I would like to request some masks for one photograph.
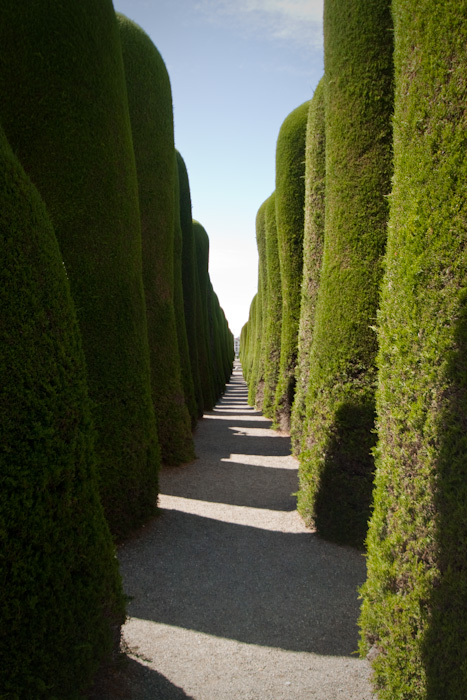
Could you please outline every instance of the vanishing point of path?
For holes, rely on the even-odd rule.
[[[142,530],[140,534],[120,548],[119,557],[125,592],[132,599],[128,606],[129,619],[122,632],[130,657],[130,700],[335,700],[370,700],[369,665],[355,654],[358,642],[358,587],[366,576],[363,556],[355,550],[327,543],[305,528],[297,513],[293,494],[297,489],[297,462],[290,454],[290,440],[272,431],[268,420],[247,404],[247,390],[238,362],[221,401],[201,420],[195,435],[197,460],[189,465],[163,470],[161,476],[160,516]]]

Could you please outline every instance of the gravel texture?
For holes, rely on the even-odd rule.
[[[357,588],[365,579],[365,563],[361,552],[328,543],[306,528],[296,512],[294,493],[297,489],[297,462],[290,454],[289,438],[270,429],[271,422],[247,404],[247,389],[237,362],[231,379],[219,404],[200,421],[195,438],[197,461],[184,466],[161,471],[160,515],[118,550],[125,591],[131,598],[128,608],[129,617],[123,631],[129,659],[124,672],[126,689],[117,696],[135,700],[176,700],[184,698],[202,700],[371,700],[370,665],[355,654],[358,642],[357,620],[359,609]]]

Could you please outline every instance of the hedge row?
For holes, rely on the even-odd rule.
[[[80,334],[68,282],[55,234],[43,201],[12,152],[0,128],[0,301],[2,312],[0,332],[0,694],[2,698],[77,698],[98,666],[118,642],[120,626],[124,618],[124,604],[113,545],[99,498],[93,427]]]
[[[381,698],[406,700],[465,699],[467,684],[467,317],[466,309],[467,250],[467,3],[394,0],[395,47],[394,182],[391,196],[386,265],[378,323],[379,341],[377,407],[378,438],[374,506],[368,537],[368,579],[363,589],[362,652],[374,655],[375,682]]]
[[[151,40],[139,26],[121,15],[117,15],[121,38],[138,185],[142,240],[143,280],[145,294],[151,371],[151,388],[162,460],[165,464],[178,464],[194,458],[190,416],[184,398],[174,299],[174,248],[175,226],[175,160],[172,97],[169,77],[163,59]]]
[[[119,33],[111,0],[55,3],[51,0],[20,7],[12,0],[2,3],[0,21],[0,117],[11,146],[42,195],[53,223],[70,282],[81,330],[88,371],[88,381],[96,429],[102,502],[112,531],[121,537],[154,511],[159,461],[156,426],[150,393],[150,374],[146,316],[142,279],[141,231],[137,181]]]
[[[31,3],[21,8],[8,0],[0,8],[0,118],[6,136],[1,135],[0,244],[3,252],[0,363],[0,590],[0,696],[7,698],[79,698],[98,666],[118,645],[124,607],[112,538],[121,539],[157,511],[159,462],[178,463],[194,458],[192,430],[205,409],[213,406],[231,373],[234,341],[209,279],[207,234],[197,235],[192,221],[188,179],[183,161],[174,148],[171,84],[159,52],[140,28],[114,12],[111,0],[93,0]],[[203,329],[203,362],[196,342]]]
[[[392,30],[389,0],[343,2],[334,0],[326,2],[324,22],[325,66],[324,86],[326,135],[324,248],[309,364],[309,387],[306,399],[306,423],[300,461],[299,511],[307,522],[313,522],[325,536],[344,543],[363,544],[369,519],[374,466],[371,450],[374,444],[376,335],[374,329],[382,271],[381,261],[386,241],[387,203],[392,167],[392,142],[391,117],[393,101]]]
[[[382,699],[431,700],[464,698],[467,685],[467,428],[466,231],[465,202],[467,198],[467,3],[427,0],[324,1],[325,75],[312,100],[308,117],[302,299],[296,378],[297,386],[292,413],[292,435],[295,452],[300,455],[299,510],[327,538],[361,546],[366,537],[368,577],[362,589],[361,654],[371,653],[376,691]],[[256,314],[253,302],[249,320],[242,332],[241,358],[251,358]],[[261,306],[269,310],[273,293]]]
[[[392,25],[388,0],[373,2],[370,7],[359,0],[348,3],[329,0],[325,7],[325,74],[311,101],[303,104],[287,117],[278,136],[276,164],[276,233],[272,235],[279,254],[279,270],[271,259],[272,293],[263,306],[277,305],[275,291],[281,281],[281,335],[265,353],[265,372],[276,394],[272,411],[264,397],[270,390],[264,387],[263,405],[278,427],[292,432],[294,452],[300,457],[298,508],[303,518],[323,535],[338,542],[363,546],[369,518],[374,464],[371,452],[374,442],[376,336],[372,327],[375,323],[386,238],[387,202],[392,164]],[[243,348],[240,356],[252,359],[253,349]],[[250,399],[256,398],[258,386],[250,386]],[[248,343],[257,342],[249,328]],[[247,382],[256,382],[256,375],[247,375]],[[257,323],[258,309],[251,312]]]
[[[312,344],[324,240],[325,202],[325,119],[324,96],[324,79],[321,79],[310,102],[307,126],[305,164],[305,188],[302,281],[300,323],[298,339],[298,358],[296,370],[296,388],[291,417],[291,435],[295,453],[299,454],[304,435],[304,425],[306,413],[306,399],[308,390],[310,370],[309,360]]]

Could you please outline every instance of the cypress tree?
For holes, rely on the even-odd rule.
[[[267,299],[265,330],[265,344],[264,355],[265,359],[263,401],[262,409],[265,416],[272,418],[277,383],[279,372],[280,353],[281,341],[282,309],[281,278],[279,258],[276,215],[275,192],[266,200],[265,217],[265,228],[267,287],[269,291]]]
[[[268,299],[265,239],[266,234],[265,230],[266,222],[266,200],[259,209],[256,218],[256,238],[258,254],[258,300],[255,338],[252,350],[253,354],[253,362],[252,375],[249,388],[249,403],[261,409],[263,400],[264,382],[264,375],[265,329],[267,314],[267,307]]]
[[[118,15],[126,78],[130,116],[137,171],[142,236],[143,276],[147,312],[152,392],[162,461],[167,464],[177,464],[191,460],[194,456],[190,418],[183,393],[174,303],[174,253],[175,197],[174,142],[172,100],[170,81],[163,59],[151,40],[139,26],[121,15]]]
[[[142,280],[141,239],[137,185],[119,33],[111,0],[73,0],[21,3],[5,0],[0,7],[0,115],[8,140],[45,201],[65,263],[78,316],[88,370],[89,389],[94,406],[102,501],[113,533],[119,538],[156,511],[159,456],[155,420],[151,399],[146,316]]]
[[[309,102],[306,102],[289,114],[282,124],[277,141],[276,152],[276,207],[278,244],[282,290],[282,302],[281,349],[279,373],[274,406],[275,422],[279,427],[288,431],[290,427],[290,417],[295,391],[295,370],[298,348],[298,333],[300,314],[301,284],[303,264],[305,147]]]
[[[190,356],[191,370],[197,407],[197,416],[202,417],[204,406],[199,369],[196,305],[197,271],[190,190],[187,169],[181,154],[176,151],[178,169],[180,200],[180,221],[182,233],[182,279],[185,320]]]
[[[257,325],[258,291],[254,296],[250,304],[249,315],[247,326],[247,332],[244,355],[242,363],[244,377],[248,385],[250,385],[252,376],[254,359],[255,345],[257,338],[257,332],[256,334]]]
[[[373,513],[368,534],[368,579],[364,586],[361,625],[363,629],[362,651],[372,650],[376,685],[382,699],[421,700],[464,699],[467,685],[467,400],[467,352],[466,257],[467,235],[465,204],[467,197],[467,2],[394,0],[395,49],[394,179],[391,197],[387,255],[378,325],[379,338],[377,409],[378,439]]]
[[[187,331],[182,277],[183,235],[181,226],[180,203],[180,187],[178,161],[176,155],[174,159],[175,175],[175,205],[174,228],[174,304],[181,372],[181,378],[185,401],[191,420],[191,429],[195,429],[198,418],[198,407],[196,402]]]
[[[0,328],[0,652],[1,695],[5,698],[74,699],[90,683],[97,666],[119,643],[119,629],[124,619],[124,604],[112,541],[99,499],[92,426],[81,340],[67,277],[50,220],[40,196],[9,147],[0,128],[0,301],[2,312]]]
[[[204,410],[211,410],[215,404],[216,398],[213,379],[214,374],[213,351],[211,340],[209,314],[209,303],[208,299],[209,291],[209,240],[207,232],[199,222],[193,220],[193,230],[195,245],[195,255],[197,276],[195,294],[196,301],[197,335],[199,370],[203,399]]]
[[[318,85],[310,103],[307,126],[305,170],[305,205],[304,220],[303,265],[298,346],[298,357],[296,369],[296,388],[291,420],[291,431],[293,450],[296,455],[300,452],[306,411],[305,405],[309,379],[309,359],[312,341],[324,239],[325,179],[325,121],[324,98],[324,77]]]
[[[310,360],[309,392],[306,400],[307,430],[300,468],[299,511],[307,521],[313,521],[321,534],[336,541],[362,546],[369,518],[374,465],[371,450],[374,444],[376,334],[374,328],[381,276],[381,261],[386,242],[387,203],[392,165],[391,115],[393,102],[392,25],[388,0],[376,0],[370,4],[361,0],[326,0],[324,13],[326,146],[325,240]]]

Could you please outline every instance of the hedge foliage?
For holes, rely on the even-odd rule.
[[[298,334],[300,315],[301,287],[303,264],[304,199],[305,195],[305,150],[309,100],[287,116],[280,129],[276,147],[276,187],[275,194],[278,246],[281,276],[282,306],[282,315],[279,374],[275,397],[274,416],[276,424],[286,430],[290,430],[290,418],[295,392],[295,369],[297,357]]]
[[[94,440],[81,339],[65,270],[46,206],[10,148],[0,128],[0,303],[2,311],[0,330],[0,690],[1,698],[76,699],[89,682],[99,663],[119,644],[119,627],[124,619],[123,598],[112,541],[99,499]]]
[[[120,538],[156,511],[159,456],[155,420],[150,393],[150,375],[146,317],[142,278],[141,236],[137,184],[119,32],[111,0],[53,1],[21,3],[5,0],[0,7],[0,117],[10,144],[40,192],[51,217],[70,280],[72,294],[77,311],[88,370],[88,382],[97,434],[101,496],[112,533]]]
[[[306,438],[300,461],[299,511],[307,522],[313,522],[321,534],[342,543],[363,545],[369,519],[374,465],[371,450],[374,444],[376,334],[374,329],[382,271],[381,262],[386,240],[387,204],[392,166],[391,116],[393,101],[393,56],[392,25],[389,0],[375,0],[370,3],[359,0],[327,0],[324,13],[326,146],[325,211],[325,239],[310,359],[309,390],[306,401]]]
[[[185,162],[178,150],[176,153],[178,169],[180,205],[180,222],[182,233],[182,278],[184,309],[187,335],[190,357],[191,370],[198,413],[198,417],[203,416],[204,404],[199,367],[197,308],[196,299],[198,278],[197,273],[196,253],[193,229],[192,206],[188,173]]]
[[[275,192],[266,200],[265,215],[265,236],[267,287],[269,291],[265,308],[264,341],[264,384],[262,410],[267,417],[273,418],[274,404],[279,373],[281,328],[282,322],[282,303],[281,280],[278,246]]]
[[[305,194],[303,252],[303,265],[298,342],[298,358],[296,368],[296,388],[291,417],[291,432],[293,452],[299,454],[305,431],[304,426],[306,411],[306,399],[309,381],[309,358],[311,350],[324,243],[325,201],[325,119],[324,96],[324,77],[319,83],[310,102],[307,124],[305,164]]]
[[[199,371],[203,396],[204,410],[211,410],[217,398],[213,379],[214,367],[209,315],[209,300],[210,286],[208,266],[209,266],[209,240],[207,232],[197,220],[192,222],[195,247],[196,277],[196,285],[195,294],[196,300],[197,338]]]
[[[0,349],[0,694],[6,700],[79,700],[91,684],[99,665],[117,653],[125,610],[112,536],[120,540],[156,512],[160,455],[150,376],[166,410],[159,423],[174,462],[194,458],[191,430],[206,405],[212,405],[230,376],[233,359],[233,337],[209,278],[207,233],[198,231],[196,251],[186,167],[174,147],[170,82],[161,56],[141,29],[121,16],[117,22],[111,0],[15,3],[6,0],[0,6],[0,119],[6,132],[0,131],[0,247],[2,251]],[[202,328],[208,401],[201,394],[198,334]],[[124,39],[128,92],[124,68],[121,35]]]
[[[199,412],[195,394],[194,377],[192,368],[185,311],[183,279],[183,235],[181,221],[180,180],[179,176],[178,153],[175,153],[174,161],[175,191],[174,234],[174,305],[177,333],[178,348],[179,352],[182,385],[184,396],[184,400],[190,416],[192,430],[195,429],[199,417]]]
[[[465,204],[467,197],[467,2],[396,0],[393,5],[395,32],[395,59],[394,174],[386,264],[378,326],[379,339],[377,410],[378,437],[374,507],[368,538],[368,579],[363,588],[362,651],[373,650],[375,679],[380,698],[408,700],[460,700],[466,697],[467,679],[467,352],[466,257],[467,235]]]
[[[258,210],[256,218],[256,238],[258,253],[258,290],[256,306],[255,326],[254,331],[255,336],[252,340],[253,345],[252,348],[251,378],[249,382],[249,395],[248,400],[251,405],[257,405],[260,409],[262,405],[262,395],[264,384],[264,352],[265,328],[267,307],[267,277],[265,241],[265,226],[266,200]]]
[[[174,301],[174,266],[175,188],[173,112],[170,80],[162,57],[147,34],[135,23],[119,14],[118,19],[122,46],[138,183],[142,238],[143,276],[146,304],[151,370],[151,386],[162,461],[172,465],[190,461],[194,456],[190,416],[186,405],[182,382]]]

